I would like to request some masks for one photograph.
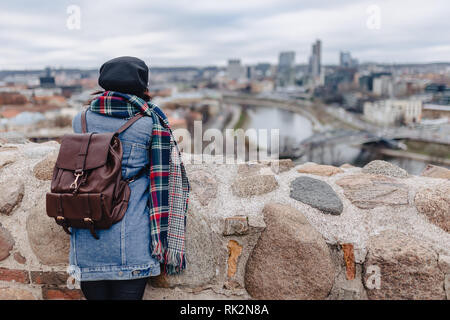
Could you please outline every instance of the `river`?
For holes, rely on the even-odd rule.
[[[265,107],[243,106],[247,114],[247,119],[244,125],[245,129],[253,128],[256,129],[280,129],[280,153],[289,154],[290,149],[299,144],[305,139],[314,134],[311,121],[299,114],[278,108]],[[357,166],[363,166],[373,160],[384,160],[392,163],[406,170],[411,174],[419,175],[428,163],[422,161],[400,158],[386,156],[377,152],[376,148],[369,150],[358,147],[341,144],[328,147],[320,147],[313,150],[300,158],[293,159],[295,163],[302,163],[310,161],[322,164],[328,164],[338,166],[347,163]]]

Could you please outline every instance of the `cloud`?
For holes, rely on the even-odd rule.
[[[42,0],[37,2],[19,0],[0,3],[0,69],[29,68],[41,68],[47,65],[71,67],[97,67],[107,59],[120,55],[133,55],[141,57],[153,65],[198,65],[225,64],[228,58],[241,58],[244,63],[254,63],[264,61],[276,63],[280,51],[293,50],[297,52],[297,63],[306,63],[314,40],[318,38],[323,41],[323,63],[337,63],[340,50],[348,50],[361,61],[398,62],[419,62],[448,61],[450,56],[450,36],[446,31],[450,29],[450,7],[445,0],[430,0],[425,3],[418,0],[379,1],[353,0],[327,1],[251,0],[225,0],[221,1],[199,0],[155,0],[149,1],[139,0],[57,1]],[[81,30],[70,30],[66,27],[67,5],[78,4],[81,10]],[[368,16],[367,9],[368,5],[377,5],[381,11],[381,28],[373,31],[366,26]]]

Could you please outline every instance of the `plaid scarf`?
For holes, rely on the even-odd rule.
[[[182,271],[186,267],[185,254],[185,240],[186,218],[189,194],[189,183],[177,144],[174,138],[166,116],[159,107],[136,96],[112,91],[106,91],[92,101],[89,108],[93,112],[126,119],[132,118],[135,114],[140,113],[153,118],[153,125],[150,154],[150,171],[149,200],[151,236],[151,248],[152,256],[162,263],[166,274],[176,274]]]

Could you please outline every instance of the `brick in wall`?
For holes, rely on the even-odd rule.
[[[29,271],[4,268],[0,268],[0,281],[8,281],[12,282],[13,281],[21,283],[30,283],[28,272]]]

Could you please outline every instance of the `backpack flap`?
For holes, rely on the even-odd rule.
[[[56,167],[63,169],[74,171],[94,169],[102,166],[106,164],[108,158],[108,154],[111,142],[115,137],[116,133],[90,133],[78,134],[65,134],[62,139],[60,149],[56,163]]]

